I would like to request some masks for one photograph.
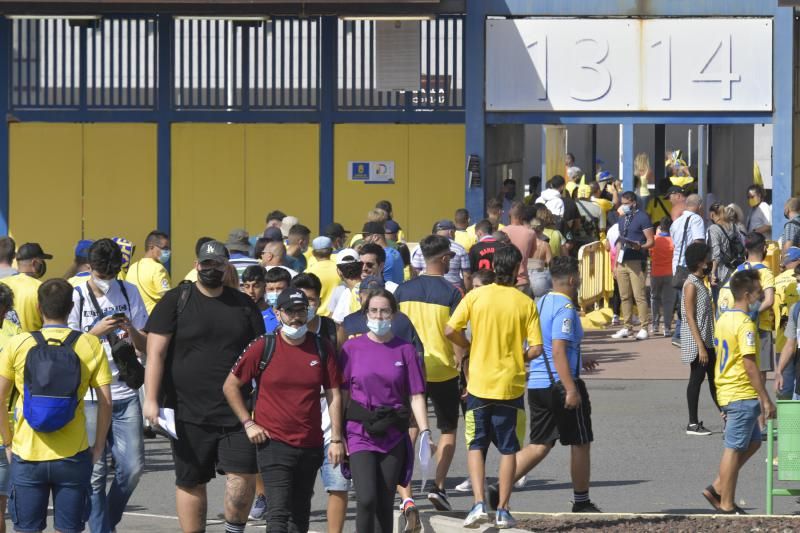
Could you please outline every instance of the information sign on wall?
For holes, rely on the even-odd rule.
[[[772,111],[772,20],[767,18],[639,19],[491,19],[486,22],[486,109],[490,111]]]
[[[389,184],[394,183],[395,171],[394,173],[395,161],[348,161],[348,178],[353,181],[360,181],[366,183]]]

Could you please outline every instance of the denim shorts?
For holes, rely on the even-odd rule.
[[[735,451],[745,451],[750,445],[751,441],[761,442],[761,429],[759,425],[759,416],[761,412],[760,402],[756,399],[750,399],[731,402],[721,408],[726,415],[726,421],[724,435],[724,446]]]
[[[7,459],[5,446],[0,446],[0,497],[7,496],[9,495],[10,475],[10,466]]]
[[[469,450],[488,450],[490,444],[494,444],[497,448],[501,455],[512,455],[519,451],[524,440],[526,419],[523,395],[511,400],[504,400],[484,399],[468,394],[466,402],[465,427],[465,436]]]
[[[328,449],[331,443],[327,443],[324,449],[324,460],[320,472],[324,488],[328,492],[346,492],[352,489],[352,481],[345,478],[341,471],[340,465],[334,466],[329,463],[328,458]]]
[[[45,529],[49,502],[52,488],[54,504],[54,528],[63,533],[77,533],[83,531],[90,512],[90,481],[92,469],[91,455],[88,448],[71,457],[50,461],[24,461],[16,455],[12,456],[11,482],[12,488],[9,501],[9,512],[16,532],[37,532]]]

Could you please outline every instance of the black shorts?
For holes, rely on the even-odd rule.
[[[457,430],[458,426],[460,399],[459,377],[456,377],[449,380],[441,382],[429,382],[426,384],[427,390],[427,395],[433,405],[434,411],[437,421],[437,429],[443,432],[453,432]]]
[[[593,441],[593,435],[591,421],[591,406],[587,389],[583,380],[577,378],[575,382],[581,398],[581,405],[576,409],[565,409],[564,404],[565,392],[560,382],[551,388],[543,389],[528,389],[528,399],[530,414],[530,444],[552,445],[559,439],[562,445],[578,445],[587,444]]]
[[[222,427],[202,425],[176,420],[176,431],[178,439],[171,439],[177,487],[193,487],[206,483],[215,477],[215,473],[223,474],[227,473],[250,474],[258,473],[256,454],[256,447],[250,442],[241,426],[231,427]]]

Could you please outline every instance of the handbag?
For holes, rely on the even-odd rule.
[[[687,279],[690,272],[688,268],[679,264],[676,267],[672,282],[672,287],[678,290],[682,290],[683,286]],[[685,223],[683,237],[679,254],[679,262],[683,256],[686,242],[688,226],[691,218],[691,216],[687,218]]]

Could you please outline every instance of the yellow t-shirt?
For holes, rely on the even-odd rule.
[[[184,278],[184,280],[195,282],[198,280],[197,271],[197,270],[193,268],[188,272]]]
[[[462,300],[448,322],[449,326],[456,330],[463,330],[471,322],[472,344],[470,352],[468,392],[478,398],[503,400],[517,398],[524,394],[526,386],[526,363],[523,351],[526,340],[529,346],[543,345],[538,312],[533,300],[514,287],[491,284],[471,290]]]
[[[774,278],[775,290],[775,303],[773,309],[775,316],[778,317],[776,331],[776,351],[780,352],[785,344],[786,338],[784,334],[784,328],[779,325],[784,324],[793,305],[800,300],[797,283],[793,270],[787,270]]]
[[[557,257],[561,255],[561,251],[563,239],[563,236],[560,231],[550,228],[546,228],[542,231],[549,239],[549,243],[553,257]]]
[[[456,230],[454,238],[455,242],[459,244],[467,251],[476,243],[477,239],[474,231],[474,226],[473,226],[473,231],[470,233],[468,229],[464,230]]]
[[[85,271],[77,274],[71,277],[67,280],[74,288],[81,284],[87,281],[90,276],[91,275],[89,271]]]
[[[313,255],[313,251],[311,247],[309,246],[306,251],[302,254],[306,260],[306,271],[314,264],[318,261],[316,257]]]
[[[763,263],[745,263],[736,270],[756,269],[759,275],[761,285],[763,290],[770,288],[775,288],[775,279],[769,268]],[[720,290],[718,301],[718,312],[720,317],[726,311],[733,308],[734,304],[734,299],[730,287],[730,280]],[[775,326],[775,317],[773,308],[759,312],[758,329],[762,331],[773,331]]]
[[[657,224],[660,220],[666,216],[671,216],[672,205],[670,201],[657,195],[651,197],[646,207],[646,211],[649,217],[654,224]]]
[[[155,306],[161,299],[165,293],[171,289],[171,283],[169,275],[164,266],[153,258],[144,258],[130,266],[126,280],[136,286],[141,296],[148,314],[150,314]]]
[[[20,273],[0,279],[0,283],[7,285],[12,291],[14,295],[14,308],[13,310],[16,315],[16,320],[12,319],[21,327],[23,331],[34,331],[40,329],[42,325],[42,318],[38,308],[38,289],[41,284],[39,280],[25,274]]]
[[[753,399],[759,397],[745,370],[743,360],[744,356],[754,356],[758,366],[757,341],[758,334],[755,324],[746,313],[736,309],[731,309],[720,317],[715,326],[715,337],[714,341],[716,353],[715,380],[718,404],[724,406],[735,401]]]
[[[0,352],[0,376],[12,381],[19,394],[15,407],[15,421],[13,443],[14,453],[24,460],[31,461],[47,461],[71,457],[89,447],[84,411],[83,398],[89,387],[98,388],[111,383],[111,374],[105,351],[97,337],[83,333],[74,344],[75,351],[81,362],[81,381],[78,392],[79,401],[74,418],[61,429],[48,433],[40,433],[33,430],[27,423],[23,416],[23,399],[25,362],[28,352],[37,343],[29,333],[23,333],[10,339]],[[46,327],[41,330],[46,339],[64,340],[72,330],[66,327]]]
[[[313,273],[320,279],[322,287],[320,298],[321,302],[318,311],[318,315],[323,316],[330,316],[330,312],[328,306],[332,295],[335,288],[341,284],[341,280],[335,262],[331,260],[317,260],[315,257],[315,263],[307,268],[305,273]]]
[[[358,241],[363,239],[363,234],[357,233],[352,235],[349,245],[352,249]],[[401,228],[398,232],[396,243],[404,243],[406,240],[404,232]]]

